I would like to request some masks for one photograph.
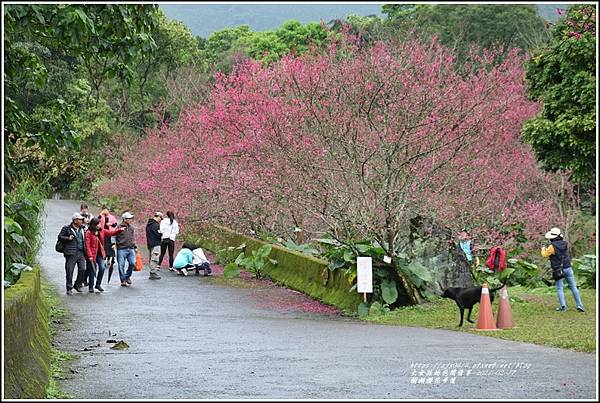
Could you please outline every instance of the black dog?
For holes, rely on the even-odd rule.
[[[467,322],[474,323],[471,319],[471,315],[472,309],[475,304],[480,302],[482,287],[471,287],[465,288],[461,287],[447,288],[442,295],[442,297],[451,299],[455,301],[460,311],[460,320],[459,327],[463,325],[464,309],[468,309]],[[493,302],[494,296],[494,292],[502,288],[506,284],[504,284],[497,288],[490,289],[490,302]]]

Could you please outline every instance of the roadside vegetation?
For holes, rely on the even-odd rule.
[[[43,229],[42,213],[43,209],[43,200],[46,196],[47,187],[39,184],[31,178],[24,178],[16,187],[3,194],[4,214],[4,268],[3,287],[7,288],[18,281],[22,271],[30,271],[36,262],[36,257],[41,245],[41,236]]]
[[[518,285],[508,289],[514,324],[514,328],[491,331],[477,331],[474,324],[466,322],[458,328],[459,312],[454,300],[442,299],[414,306],[401,307],[393,311],[366,316],[364,320],[375,323],[451,330],[492,337],[592,353],[596,351],[596,289],[580,289],[582,300],[586,308],[586,313],[576,312],[570,290],[565,287],[565,295],[569,309],[567,312],[556,312],[557,300],[555,287],[529,289]],[[472,319],[476,321],[479,310],[479,303],[473,308]],[[492,307],[495,315],[497,312],[499,298],[495,298]]]
[[[60,389],[60,380],[64,379],[66,367],[66,363],[77,359],[77,355],[59,350],[54,347],[55,343],[52,341],[52,351],[50,367],[50,377],[48,386],[46,392],[46,399],[69,399],[74,397]],[[56,289],[48,282],[42,279],[42,299],[49,310],[49,325],[50,335],[52,340],[56,334],[59,327],[68,317],[68,312],[59,298]]]

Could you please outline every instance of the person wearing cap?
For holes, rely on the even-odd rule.
[[[149,219],[146,226],[146,237],[149,256],[149,260],[150,272],[149,279],[153,280],[156,279],[160,279],[158,262],[159,260],[161,240],[160,225],[163,215],[161,212],[155,212],[154,216]]]
[[[550,258],[550,263],[552,270],[554,270],[562,268],[566,277],[557,280],[556,283],[559,305],[556,311],[566,311],[567,309],[563,287],[565,278],[567,281],[576,303],[576,307],[579,312],[585,312],[577,286],[571,265],[571,258],[568,252],[568,242],[564,240],[564,236],[559,228],[554,227],[545,234],[545,238],[549,240],[551,244],[547,247],[542,247],[541,252],[542,256]]]
[[[66,295],[72,295],[73,288],[78,292],[82,292],[81,288],[83,283],[86,271],[86,261],[84,253],[84,231],[82,225],[84,218],[79,212],[72,215],[72,221],[70,225],[63,226],[57,238],[64,244],[64,250],[63,254],[65,258],[66,288]],[[73,284],[73,272],[76,264],[78,269],[74,286]]]
[[[132,223],[134,215],[127,211],[122,214],[122,222],[120,226],[125,229],[116,236],[117,256],[119,274],[122,286],[126,287],[132,284],[131,278],[136,260],[136,250],[137,248],[135,243],[134,230]],[[128,260],[128,267],[126,272],[125,270],[125,261]]]

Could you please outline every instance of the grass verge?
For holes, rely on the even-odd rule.
[[[50,377],[48,386],[46,390],[46,399],[69,399],[73,397],[60,389],[59,381],[64,379],[64,364],[77,358],[76,355],[58,350],[52,347],[52,351],[50,367]],[[58,297],[56,289],[50,284],[42,278],[41,288],[43,301],[49,309],[49,328],[51,338],[54,338],[59,324],[68,316],[68,312]]]
[[[561,348],[584,352],[596,352],[596,289],[579,289],[586,310],[585,314],[576,311],[573,297],[569,289],[565,288],[568,312],[556,312],[557,301],[556,288],[552,287],[531,290],[516,286],[508,289],[513,319],[515,328],[483,332],[475,330],[475,325],[467,322],[465,313],[465,321],[462,327],[457,326],[460,316],[454,300],[442,299],[416,306],[404,307],[379,316],[369,316],[363,319],[372,322],[384,324],[421,327],[452,330],[516,341]],[[497,312],[499,296],[498,291],[492,307],[495,316]],[[476,321],[479,310],[479,303],[474,307],[471,319]]]

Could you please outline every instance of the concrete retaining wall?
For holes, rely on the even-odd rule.
[[[272,244],[272,251],[269,257],[278,261],[278,265],[267,264],[265,271],[274,281],[281,283],[289,288],[299,291],[323,302],[341,309],[356,312],[358,306],[362,301],[362,295],[355,291],[350,292],[351,285],[346,279],[341,270],[330,271],[326,261],[308,256]],[[191,235],[186,238],[213,252],[231,246],[235,247],[246,243],[246,254],[263,246],[266,242],[241,235],[227,228],[219,226],[212,226],[201,230],[201,235]]]
[[[48,308],[42,299],[40,277],[40,270],[37,266],[32,272],[22,272],[19,282],[4,291],[4,398],[11,399],[40,399],[45,398],[50,374],[51,350],[51,339],[48,326]]]

